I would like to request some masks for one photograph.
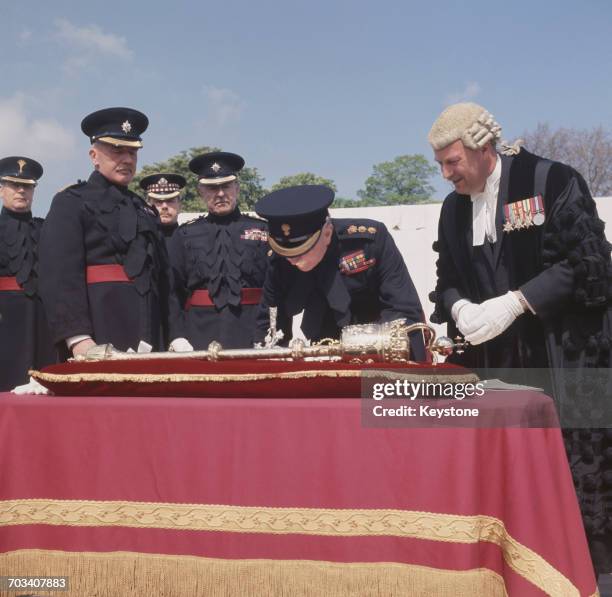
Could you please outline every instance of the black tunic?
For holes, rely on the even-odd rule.
[[[219,341],[225,349],[252,347],[257,304],[241,304],[241,288],[262,288],[268,263],[267,225],[264,221],[244,215],[238,209],[226,216],[216,216],[211,214],[180,226],[170,240],[169,250],[173,271],[175,293],[182,308],[174,309],[171,315],[171,338],[186,337],[197,350],[206,349],[211,341]],[[195,290],[208,291],[210,300],[215,304],[208,306],[185,305]]]
[[[40,289],[55,343],[61,343],[70,336],[89,334],[97,344],[109,342],[121,350],[136,348],[140,340],[148,342],[156,351],[165,348],[164,330],[166,326],[169,280],[169,270],[165,245],[159,230],[157,212],[125,187],[112,184],[98,172],[93,172],[87,182],[74,185],[58,193],[54,198],[41,235],[41,270]],[[115,281],[87,283],[87,266],[120,264],[130,282]]]
[[[520,367],[522,380],[534,372],[524,368],[551,368],[548,390],[553,394],[560,409],[561,422],[569,427],[564,433],[573,474],[595,565],[599,571],[612,571],[612,432],[608,429],[587,428],[575,429],[579,425],[610,424],[612,387],[610,374],[612,333],[611,300],[612,294],[612,270],[610,250],[595,204],[582,177],[570,167],[556,162],[548,163],[547,177],[541,178],[547,161],[522,149],[515,157],[502,156],[502,171],[497,208],[497,241],[493,247],[472,248],[472,211],[470,197],[452,193],[445,199],[440,216],[438,241],[433,248],[439,252],[437,286],[431,297],[437,305],[431,321],[448,323],[450,335],[458,332],[449,312],[455,301],[462,297],[477,303],[519,288],[536,313],[522,314],[504,333],[490,341],[467,349],[463,355],[454,355],[451,360],[472,367]],[[504,232],[502,225],[505,204],[532,197],[539,193],[544,194],[545,225]],[[608,415],[600,419],[593,405],[602,400],[608,400],[602,411]]]
[[[268,308],[275,305],[278,309],[279,327],[284,321],[283,329],[286,342],[291,336],[290,322],[293,316],[304,311],[301,328],[306,338],[316,341],[326,338],[338,338],[342,327],[351,324],[383,322],[404,318],[410,323],[423,322],[423,313],[419,298],[402,257],[386,227],[381,222],[365,219],[333,219],[334,235],[322,261],[311,272],[302,272],[290,264],[286,258],[274,254],[264,288],[264,295],[258,316],[257,341],[262,342],[268,327]],[[421,361],[425,359],[421,332],[411,334],[413,359]]]
[[[178,228],[178,224],[176,221],[175,223],[166,225],[160,223],[160,230],[164,238],[168,242],[174,233]]]
[[[0,212],[0,278],[16,278],[16,283],[21,286],[22,290],[0,290],[0,390],[8,390],[27,381],[28,377],[27,372],[29,368],[40,368],[57,361],[57,354],[50,335],[41,300],[38,294],[38,242],[43,220],[39,218],[33,218],[31,212],[21,213],[2,208]]]

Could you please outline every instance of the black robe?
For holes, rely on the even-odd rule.
[[[0,278],[14,278],[22,290],[0,290],[0,391],[9,390],[28,381],[28,369],[33,368],[37,369],[56,362],[58,356],[50,334],[43,308],[38,292],[38,242],[43,220],[39,218],[33,218],[31,212],[19,213],[3,208],[0,212]]]
[[[608,430],[586,427],[611,423],[612,386],[610,376],[612,332],[611,302],[612,294],[612,269],[609,244],[604,234],[604,228],[584,179],[568,165],[547,161],[522,149],[517,156],[502,156],[502,169],[496,216],[497,242],[491,247],[472,247],[472,206],[470,197],[452,192],[445,200],[440,215],[438,240],[433,247],[438,252],[436,289],[430,296],[436,307],[431,319],[436,323],[448,322],[449,336],[458,332],[451,315],[451,306],[462,297],[477,303],[519,288],[535,312],[522,314],[501,336],[451,357],[451,361],[473,368],[521,368],[522,383],[528,383],[534,374],[555,398],[563,425],[568,427],[564,434],[594,560],[599,571],[612,570],[612,433]],[[543,225],[504,232],[504,205],[538,195],[544,196],[545,220]],[[596,402],[607,401],[607,421],[594,417]],[[548,375],[548,384],[541,374]]]
[[[164,350],[166,338],[169,280],[170,275],[165,245],[159,229],[157,212],[125,187],[112,184],[98,172],[93,172],[87,182],[74,185],[58,193],[54,198],[42,231],[40,245],[40,289],[54,339],[65,351],[64,339],[87,333],[98,344],[111,343],[120,350],[136,349],[141,339],[151,344],[154,350]],[[87,284],[87,266],[120,264],[131,282],[110,281]]]
[[[258,316],[257,342],[263,341],[268,327],[268,310],[270,306],[278,307],[278,321],[283,330],[286,343],[291,337],[291,321],[293,316],[304,311],[301,328],[306,338],[316,341],[326,338],[339,338],[342,327],[351,324],[383,322],[404,318],[410,323],[423,322],[423,313],[419,298],[402,257],[386,227],[381,222],[365,219],[332,219],[334,230],[331,242],[321,262],[311,272],[302,272],[288,262],[286,258],[274,255],[264,288],[264,295]],[[426,360],[421,332],[411,334],[412,359],[420,361]]]
[[[262,288],[268,264],[267,225],[264,221],[244,215],[237,209],[227,216],[216,216],[211,214],[180,226],[170,239],[169,249],[174,281],[174,294],[178,299],[179,308],[173,308],[171,315],[171,338],[186,337],[196,350],[205,350],[212,341],[219,341],[224,348],[252,348],[257,304],[241,304],[241,288]],[[205,290],[214,304],[209,306],[185,306],[191,295],[195,290]]]

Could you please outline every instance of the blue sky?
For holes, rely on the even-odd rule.
[[[282,176],[308,170],[336,180],[340,196],[354,197],[375,164],[409,152],[432,156],[425,137],[436,115],[451,101],[474,100],[486,106],[502,125],[505,138],[512,139],[541,122],[586,129],[599,124],[612,130],[612,4],[605,0],[458,3],[368,2],[208,1],[153,4],[108,0],[96,3],[56,1],[45,3],[23,0],[2,6],[0,113],[0,156],[22,153],[42,161],[46,171],[35,198],[35,214],[44,215],[56,190],[89,174],[88,141],[80,131],[80,120],[96,108],[125,105],[143,110],[151,120],[139,158],[141,165],[164,159],[183,149],[199,145],[216,145],[241,154],[272,184]],[[440,199],[448,190],[440,178],[434,182]]]

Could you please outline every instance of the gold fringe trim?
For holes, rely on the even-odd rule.
[[[39,524],[75,526],[153,528],[181,530],[276,534],[299,534],[319,536],[391,536],[457,543],[474,544],[483,541],[493,543],[501,549],[504,559],[510,568],[549,595],[564,597],[579,597],[579,592],[569,580],[539,555],[510,536],[501,520],[485,515],[467,516],[405,510],[286,508],[139,502],[25,499],[0,501],[0,526]]]
[[[465,383],[478,381],[478,377],[473,374],[451,375],[425,375],[421,373],[406,373],[399,370],[395,372],[391,370],[309,370],[292,372],[237,374],[145,374],[119,373],[84,373],[62,374],[30,370],[29,374],[39,382],[60,383],[109,382],[161,383],[166,382],[213,382],[260,381],[281,379],[342,378],[375,378],[396,379],[412,381],[425,381],[429,383]]]
[[[79,597],[95,595],[99,597],[181,597],[192,596],[225,597],[233,596],[300,597],[345,597],[357,595],[372,597],[403,597],[407,595],[419,597],[473,597],[479,595],[487,597],[508,597],[502,577],[491,570],[480,568],[464,571],[444,570],[422,566],[393,563],[335,563],[322,561],[288,560],[223,559],[126,552],[99,553],[32,550],[20,550],[0,555],[0,575],[57,576],[68,576],[69,588],[68,592],[55,592],[56,596]],[[37,589],[36,594],[47,594]]]

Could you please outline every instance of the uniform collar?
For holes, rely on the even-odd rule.
[[[217,223],[224,224],[229,223],[240,219],[241,213],[238,207],[236,207],[235,210],[226,215],[218,215],[210,213],[210,211],[206,217],[206,220],[212,223]]]
[[[32,211],[23,212],[19,212],[13,211],[3,206],[0,211],[0,214],[3,216],[9,217],[16,220],[23,221],[30,221],[32,218]]]
[[[93,185],[105,188],[111,187],[115,187],[124,193],[127,189],[127,186],[117,184],[110,181],[103,175],[98,171],[94,170],[88,179],[88,183]]]
[[[161,225],[162,234],[166,237],[170,237],[178,227],[178,222],[168,225]]]

